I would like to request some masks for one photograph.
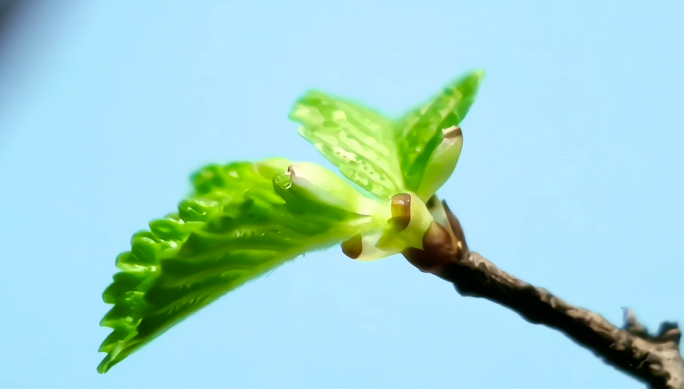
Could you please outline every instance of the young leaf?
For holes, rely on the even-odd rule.
[[[398,162],[394,125],[392,121],[367,108],[351,102],[330,96],[317,91],[311,91],[297,101],[289,118],[301,124],[300,134],[311,143],[348,178],[369,192],[384,200],[403,189],[403,179]]]
[[[117,259],[117,267],[121,270],[103,294],[104,302],[115,305],[101,321],[101,325],[114,329],[99,348],[108,354],[97,368],[103,374],[127,356],[185,318],[228,292],[290,260],[310,251],[326,248],[356,235],[383,228],[377,217],[362,215],[321,202],[311,205],[311,201],[298,195],[293,185],[282,187],[274,184],[287,170],[290,162],[283,159],[273,159],[258,163],[233,163],[226,166],[210,165],[193,176],[196,194],[180,204],[178,213],[150,223],[150,230],[134,234],[131,251],[122,253]],[[314,185],[316,176],[311,178]]]
[[[419,249],[423,248],[422,238],[432,222],[434,220],[425,203],[413,193],[402,193],[392,197],[391,211],[392,217],[390,221],[391,228],[385,230],[376,244],[376,247],[386,252],[399,252],[407,248],[411,247]]]
[[[399,126],[398,139],[398,146],[401,170],[407,190],[418,192],[423,177],[427,169],[432,154],[443,141],[442,130],[457,125],[463,120],[473,103],[480,83],[484,76],[484,71],[474,71],[445,88],[442,93],[424,106],[411,112],[402,119]]]
[[[424,201],[426,201],[435,194],[438,189],[442,187],[452,174],[457,164],[463,144],[463,138],[460,126],[452,126],[442,130],[441,140],[439,144],[432,153],[428,161],[427,166],[420,181],[419,187],[415,193]]]
[[[306,206],[310,207],[317,203],[322,203],[331,207],[362,215],[372,215],[386,220],[389,216],[389,208],[376,200],[366,197],[361,194],[341,177],[317,164],[308,162],[301,162],[290,165],[287,173],[276,178],[276,191],[285,198],[289,198],[279,190],[279,186],[286,187],[295,196],[306,202]]]
[[[417,195],[410,193],[401,193],[393,196],[391,200],[391,217],[387,222],[387,226],[383,231],[362,235],[358,234],[342,243],[342,249],[343,253],[353,259],[361,261],[373,261],[397,254],[408,248],[423,249],[423,237],[434,220],[433,214],[423,201]]]

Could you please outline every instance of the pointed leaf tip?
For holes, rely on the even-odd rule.
[[[421,192],[421,197],[425,200],[430,197],[432,193],[422,194],[421,182],[427,170],[431,169],[430,174],[442,177],[446,174],[432,171],[437,165],[431,164],[433,155],[443,142],[443,135],[442,130],[459,125],[467,114],[475,100],[480,83],[485,74],[483,70],[476,70],[465,75],[443,89],[442,93],[434,97],[426,104],[410,112],[402,118],[399,124],[398,146],[401,170],[403,175],[405,187],[410,191]],[[455,160],[442,164],[446,169],[455,167],[455,163],[460,153],[460,146],[455,154]],[[435,191],[440,188],[434,188],[430,185],[429,191]],[[450,176],[452,172],[447,172],[446,177]]]

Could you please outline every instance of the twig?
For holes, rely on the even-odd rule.
[[[443,204],[453,235],[438,223],[433,223],[424,238],[424,250],[408,249],[404,255],[411,263],[422,271],[431,273],[445,280],[453,283],[458,293],[464,296],[484,298],[515,311],[530,323],[539,324],[558,330],[577,343],[591,351],[605,362],[646,383],[653,389],[684,389],[684,364],[679,346],[681,332],[676,323],[664,322],[656,334],[652,335],[639,323],[631,310],[625,308],[625,324],[623,328],[618,328],[596,313],[572,305],[555,296],[544,288],[536,287],[503,271],[478,253],[469,251],[461,225],[444,201]]]

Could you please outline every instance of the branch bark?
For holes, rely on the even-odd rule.
[[[639,323],[631,310],[625,308],[625,322],[622,328],[615,326],[598,314],[572,305],[557,297],[544,288],[536,287],[503,271],[478,253],[469,251],[461,225],[444,201],[436,206],[443,205],[451,232],[435,221],[423,238],[424,250],[410,249],[402,253],[412,264],[422,271],[431,273],[453,284],[458,293],[464,296],[483,298],[515,311],[530,323],[544,325],[559,331],[580,345],[588,349],[605,362],[647,384],[653,389],[684,389],[684,363],[679,347],[681,332],[676,322],[663,322],[656,334],[651,334]],[[435,207],[435,198],[428,202],[428,207]]]

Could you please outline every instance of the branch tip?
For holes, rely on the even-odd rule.
[[[618,328],[596,313],[567,303],[543,288],[537,287],[508,274],[479,254],[468,250],[462,226],[444,200],[443,205],[449,225],[456,239],[456,243],[449,244],[442,239],[443,231],[433,225],[424,236],[424,250],[407,250],[404,254],[408,261],[422,271],[431,273],[453,284],[458,293],[464,296],[484,298],[514,311],[531,323],[544,325],[557,330],[592,352],[605,362],[647,384],[653,389],[684,389],[684,363],[679,347],[681,332],[676,322],[663,322],[656,336],[649,334],[645,326],[639,322],[636,315],[631,309],[623,307],[624,323],[622,328]],[[453,256],[449,259],[444,256],[448,254]]]

